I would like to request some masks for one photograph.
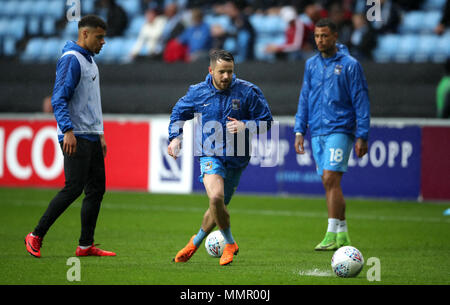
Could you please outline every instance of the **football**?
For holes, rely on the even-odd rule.
[[[331,265],[332,269],[337,276],[346,278],[351,277],[356,277],[360,273],[363,268],[364,264],[364,259],[362,253],[357,249],[353,247],[349,246],[344,246],[335,251],[332,257],[331,261]]]
[[[205,241],[205,245],[207,253],[211,256],[214,257],[221,257],[224,249],[225,247],[225,240],[222,234],[219,230],[218,230],[211,232],[207,237]]]

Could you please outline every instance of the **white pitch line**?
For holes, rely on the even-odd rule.
[[[204,213],[207,207],[201,207],[174,206],[147,204],[144,201],[142,204],[114,203],[102,202],[102,209],[121,210],[148,211],[186,212],[199,213]],[[288,211],[290,210],[271,210],[263,209],[259,210],[249,209],[242,209],[231,207],[229,211],[233,214],[257,215],[266,216],[273,216],[315,218],[327,218],[327,212]],[[441,223],[450,223],[450,218],[446,219],[435,217],[396,216],[376,215],[350,214],[348,218],[352,219],[378,221],[391,221],[414,222]],[[7,204],[11,204],[17,206],[47,206],[49,202],[40,200],[41,201],[29,201],[25,202],[21,200],[8,200]]]

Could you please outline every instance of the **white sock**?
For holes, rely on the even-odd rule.
[[[346,220],[341,220],[340,219],[338,228],[337,232],[339,233],[340,232],[347,232],[347,227]]]
[[[328,225],[327,232],[337,233],[338,228],[340,220],[335,218],[328,218]]]
[[[84,250],[89,248],[92,246],[79,246],[80,248]]]

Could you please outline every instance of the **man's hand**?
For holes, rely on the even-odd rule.
[[[178,138],[174,138],[170,143],[168,146],[168,154],[174,158],[174,159],[178,159],[177,158],[181,149],[181,140]]]
[[[357,156],[357,157],[361,158],[362,157],[367,153],[368,149],[368,143],[367,141],[362,139],[363,138],[358,138],[355,144],[355,152]]]
[[[297,154],[303,154],[305,153],[304,146],[304,136],[301,134],[297,134],[295,138],[295,145],[294,143],[295,149]]]
[[[63,140],[63,152],[70,156],[74,155],[76,152],[77,141],[75,136],[74,135],[72,130],[68,130],[70,131],[65,132]]]
[[[103,156],[105,159],[107,151],[107,147],[104,135],[102,135],[104,134],[100,135],[100,140],[103,153]]]
[[[227,123],[226,126],[227,129],[229,133],[234,134],[239,133],[245,129],[245,123],[234,118],[228,117],[227,118],[231,121]]]

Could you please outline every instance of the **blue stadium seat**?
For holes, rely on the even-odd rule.
[[[89,14],[94,13],[95,5],[95,1],[93,0],[84,0],[82,1],[81,2],[81,12],[82,16]]]
[[[440,21],[442,16],[442,12],[438,11],[429,11],[431,12],[426,12],[424,18],[423,23],[423,27],[425,31],[429,32],[433,32],[433,31]]]
[[[47,10],[46,15],[52,16],[53,18],[60,19],[64,16],[66,5],[65,7],[66,1],[56,0],[49,0],[47,4]]]
[[[419,32],[422,30],[425,17],[425,13],[421,11],[412,11],[404,14],[402,23],[401,23],[399,27],[399,31],[402,33],[414,33]]]
[[[116,3],[123,8],[126,12],[129,18],[131,19],[138,15],[140,15],[142,14],[140,1],[138,0],[120,0],[116,1]]]
[[[38,61],[45,62],[56,61],[59,56],[61,55],[61,49],[62,49],[60,40],[57,38],[49,38],[45,40],[44,41],[44,42],[40,53],[38,57]]]
[[[78,35],[78,22],[73,21],[71,22],[67,22],[67,23],[64,30],[63,29],[62,38],[67,39],[76,39]]]
[[[12,18],[6,19],[2,18],[2,23],[0,32],[5,36],[12,37],[17,40],[21,39],[25,36],[26,32],[26,19],[23,17],[14,17],[16,18]]]
[[[17,6],[16,16],[26,16],[33,15],[34,13],[34,2],[29,0],[25,0],[27,1],[20,1],[18,7]]]
[[[15,16],[19,6],[20,6],[20,2],[19,1],[15,1],[11,0],[9,1],[5,1],[5,4],[4,2],[3,7],[1,13],[4,16]]]
[[[445,62],[447,58],[450,58],[450,34],[448,31],[446,34],[439,36],[437,43],[434,47],[434,52],[432,56],[432,61],[442,63],[440,62]]]
[[[407,62],[411,61],[419,42],[419,36],[415,34],[409,34],[405,35],[401,35],[399,43],[397,49],[395,53],[394,60],[397,62]]]
[[[4,17],[1,17],[0,20],[0,37],[6,35],[8,32],[9,26],[9,22],[8,18]]]
[[[398,44],[399,44],[400,39],[400,35],[394,34],[386,34],[388,35],[383,35],[378,38],[377,48],[373,51],[373,55],[376,62],[387,62],[391,60],[392,58],[396,53]]]
[[[25,50],[21,56],[21,60],[27,62],[35,61],[39,56],[44,43],[44,39],[42,38],[32,38],[28,43]]]
[[[139,16],[132,19],[131,22],[125,32],[125,36],[130,36],[137,37],[143,25],[145,24],[146,20],[144,16]]]
[[[222,26],[221,27],[225,30],[227,30],[231,28],[231,22],[229,17],[225,15],[218,15],[207,14],[204,18],[205,23],[206,23],[211,26],[216,25]]]
[[[16,39],[13,37],[5,37],[5,38],[3,42],[3,55],[6,56],[14,56],[16,53]]]
[[[425,0],[423,4],[422,5],[422,9],[425,10],[443,10],[446,0]]]
[[[50,36],[54,35],[56,31],[55,20],[53,17],[48,16],[42,19],[42,34],[45,36]]]
[[[47,13],[47,9],[49,4],[48,1],[44,0],[36,0],[33,6],[33,15],[41,17],[46,15]]]
[[[40,34],[40,18],[36,16],[32,16],[28,18],[27,31],[28,34],[32,36],[36,36],[36,35]]]
[[[419,36],[419,40],[416,48],[413,54],[413,58],[412,58],[414,62],[427,62],[431,60],[437,44],[438,44],[439,38],[437,35],[429,34],[425,34],[427,35],[421,35]]]

